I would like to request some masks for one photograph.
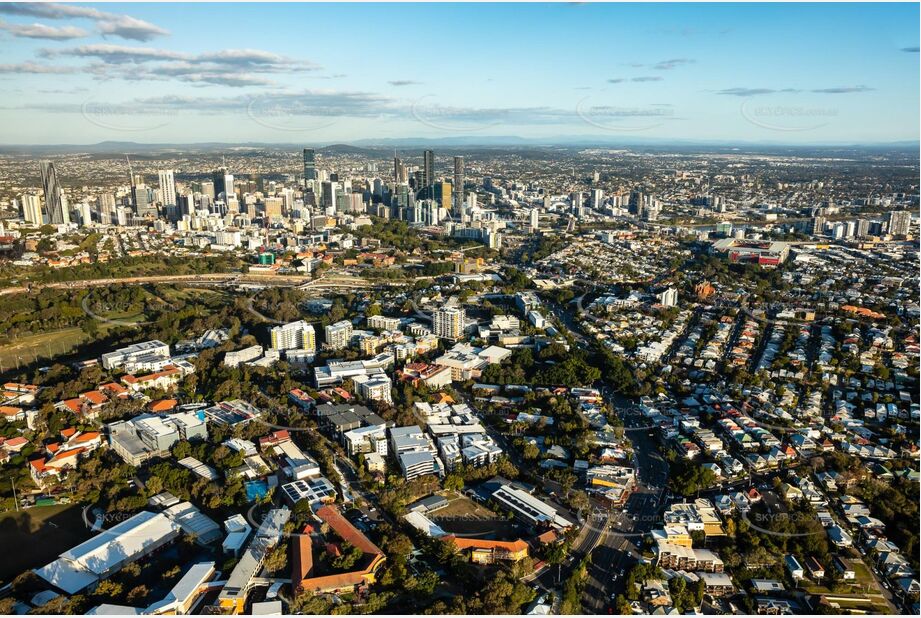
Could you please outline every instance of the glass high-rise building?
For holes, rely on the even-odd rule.
[[[172,206],[176,205],[176,184],[173,170],[159,170],[158,175],[161,203],[165,206]]]
[[[304,175],[305,185],[308,181],[317,180],[316,160],[315,149],[304,148],[303,153]]]
[[[464,220],[464,187],[465,179],[464,158],[460,156],[454,156],[454,176],[453,181],[454,203],[453,205],[455,213],[463,224]]]
[[[42,161],[40,165],[41,176],[45,202],[45,212],[47,217],[48,223],[53,224],[69,223],[69,214],[65,206],[65,202],[62,189],[59,184],[56,175],[56,170],[52,161]]]
[[[433,151],[429,150],[425,150],[423,154],[423,166],[422,187],[423,191],[431,192],[434,184],[434,180],[435,156]],[[431,197],[428,193],[426,197]]]
[[[220,193],[226,193],[225,180],[226,168],[222,168],[213,172],[212,173],[212,178],[214,199],[220,199]]]

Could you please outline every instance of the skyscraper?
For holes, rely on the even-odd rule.
[[[234,179],[233,175],[227,174],[225,173],[223,178],[224,192],[224,199],[225,203],[235,196]]]
[[[158,170],[161,203],[165,206],[171,206],[176,205],[176,186],[173,170]]]
[[[305,186],[309,180],[310,181],[317,179],[315,151],[314,149],[304,148],[303,153],[304,176]]]
[[[435,197],[443,208],[447,210],[451,209],[453,204],[452,197],[452,185],[448,182],[440,182],[435,185]]]
[[[630,194],[628,205],[628,212],[637,216],[638,217],[642,216],[645,206],[645,196],[640,190],[633,190]]]
[[[408,182],[408,171],[406,166],[402,160],[395,155],[394,158],[394,182],[397,184]]]
[[[423,154],[423,165],[422,190],[428,192],[425,196],[431,197],[430,193],[434,184],[434,178],[435,156],[433,151],[429,150],[425,150]]]
[[[225,192],[225,182],[226,168],[222,168],[211,173],[212,175],[214,199],[221,199],[220,194]]]
[[[909,231],[911,219],[911,215],[910,211],[893,211],[889,213],[888,220],[888,233],[893,236],[907,236]]]
[[[322,182],[321,189],[321,202],[324,208],[326,208],[329,214],[334,215],[336,211],[338,183],[332,181]]]
[[[574,216],[578,217],[582,217],[583,215],[582,211],[583,207],[582,199],[582,195],[581,191],[576,191],[571,194],[570,198],[571,202],[571,211]]]
[[[97,204],[97,210],[99,221],[104,224],[111,224],[112,222],[116,207],[115,197],[110,193],[105,193],[98,196],[96,200]]]
[[[145,217],[150,215],[156,218],[158,214],[157,209],[151,198],[151,195],[146,185],[142,183],[137,183],[132,189],[135,213],[139,217]]]
[[[43,225],[43,215],[42,211],[41,200],[38,195],[30,194],[22,196],[22,213],[24,221],[31,224]]]
[[[460,156],[454,156],[454,182],[453,186],[454,196],[454,209],[455,213],[463,224],[464,220],[464,184],[465,180],[464,173],[464,158]]]
[[[65,206],[65,202],[62,189],[58,183],[56,172],[53,162],[49,161],[42,161],[40,165],[41,175],[45,201],[45,211],[49,223],[53,224],[70,223],[69,214]]]

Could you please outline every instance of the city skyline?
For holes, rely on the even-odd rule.
[[[859,144],[918,141],[918,5],[594,5],[192,4],[91,4],[9,4],[0,5],[3,58],[0,80],[10,96],[0,112],[6,145],[85,144],[114,140],[147,143],[245,142],[314,144],[368,140],[453,138],[473,143],[506,136],[531,140],[589,140],[630,143],[674,141],[811,144]]]

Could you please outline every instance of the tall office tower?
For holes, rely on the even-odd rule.
[[[194,209],[194,196],[190,194],[179,194],[177,197],[177,208],[176,212],[178,219],[185,215],[191,215]]]
[[[278,218],[282,217],[283,202],[282,197],[266,197],[264,200],[264,210],[266,218]]]
[[[824,230],[826,221],[825,217],[819,217],[814,217],[811,221],[811,226],[810,233],[813,235],[820,235],[824,233]]]
[[[157,216],[157,211],[156,207],[152,202],[150,194],[146,185],[142,183],[135,185],[132,189],[132,194],[135,212],[138,217],[143,217],[150,215]]]
[[[253,183],[255,192],[265,192],[264,180],[261,174],[257,173],[252,173],[250,176],[250,181]]]
[[[441,208],[436,200],[427,200],[425,207],[425,221],[427,225],[436,226],[440,223],[440,214]]]
[[[45,203],[45,213],[50,224],[70,223],[69,213],[66,207],[62,189],[58,183],[56,172],[53,162],[49,161],[42,161],[40,167]]]
[[[75,206],[75,212],[81,226],[85,226],[92,223],[92,212],[88,202],[81,202]]]
[[[394,160],[393,179],[395,184],[406,182],[407,169],[405,165],[401,159],[395,155]]]
[[[423,171],[422,186],[424,190],[429,191],[434,184],[435,176],[434,177],[435,161],[435,156],[433,151],[429,150],[425,150],[423,154]]]
[[[909,232],[911,217],[910,211],[893,211],[889,213],[887,229],[889,234],[895,236],[907,236]]]
[[[124,206],[117,206],[113,220],[113,224],[120,226],[126,226],[131,215],[129,208]]]
[[[203,181],[201,184],[201,194],[207,196],[212,200],[216,199],[215,189],[215,185],[214,181]]]
[[[454,306],[447,306],[437,309],[433,314],[433,332],[438,337],[455,341],[462,338],[464,331],[465,313],[463,308]]]
[[[338,183],[331,181],[322,182],[321,189],[321,203],[324,208],[332,211],[327,214],[336,214],[336,198],[338,186]]]
[[[235,196],[234,176],[229,174],[225,174],[223,179],[224,189],[224,200],[225,202]]]
[[[536,208],[531,208],[529,215],[530,215],[530,223],[531,233],[535,232],[539,230],[539,210]]]
[[[448,182],[440,182],[435,185],[435,197],[443,208],[448,209],[452,208],[452,185]]]
[[[455,214],[459,217],[460,222],[464,223],[464,189],[465,177],[464,158],[460,156],[455,156],[453,160],[454,164],[453,189],[454,193],[454,202],[453,206]]]
[[[158,170],[161,203],[165,206],[176,205],[176,186],[173,170]]]
[[[304,179],[306,185],[308,181],[317,180],[316,159],[315,149],[304,148],[303,153]]]
[[[571,211],[575,216],[580,217],[582,216],[582,195],[581,191],[576,191],[571,194]]]
[[[599,189],[591,189],[591,201],[590,205],[593,210],[600,210],[604,199],[603,194],[603,190]]]
[[[638,190],[634,190],[630,194],[628,205],[628,212],[637,216],[641,216],[645,205],[645,197],[642,192]]]
[[[43,217],[41,199],[38,195],[32,194],[28,194],[22,196],[22,213],[24,221],[31,224],[43,225]]]
[[[859,219],[857,222],[856,232],[856,236],[861,238],[869,236],[870,225],[870,221],[865,219]]]
[[[213,196],[214,199],[221,199],[221,193],[226,193],[225,180],[225,176],[227,171],[225,167],[212,172]]]
[[[314,327],[309,323],[305,321],[298,321],[275,327],[271,329],[271,343],[272,349],[281,350],[297,349],[312,352],[316,352],[316,343]]]
[[[98,216],[100,223],[107,224],[111,224],[116,205],[115,199],[113,195],[109,193],[99,195],[96,199]]]
[[[329,325],[325,326],[325,340],[327,348],[336,349],[341,349],[348,346],[353,333],[352,323],[347,320],[342,321]]]

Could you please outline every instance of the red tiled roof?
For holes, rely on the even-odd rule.
[[[163,412],[167,411],[172,410],[178,405],[178,401],[174,399],[164,399],[151,402],[147,407],[153,412]]]
[[[82,411],[82,402],[78,397],[73,399],[65,400],[62,403],[69,409],[76,414],[80,414]]]
[[[316,514],[332,528],[340,538],[361,550],[363,553],[379,555],[383,555],[382,551],[344,517],[341,515],[336,507],[331,505],[326,505],[317,510]]]
[[[82,393],[80,397],[87,400],[94,405],[102,405],[108,401],[107,397],[101,392],[97,390]]]
[[[502,549],[511,552],[519,552],[527,549],[528,545],[524,540],[520,539],[513,541],[504,541],[484,539],[456,537],[450,536],[445,539],[450,539],[458,549]]]
[[[74,444],[80,444],[92,441],[99,438],[101,434],[95,431],[87,432],[80,435],[75,439],[73,441]]]

